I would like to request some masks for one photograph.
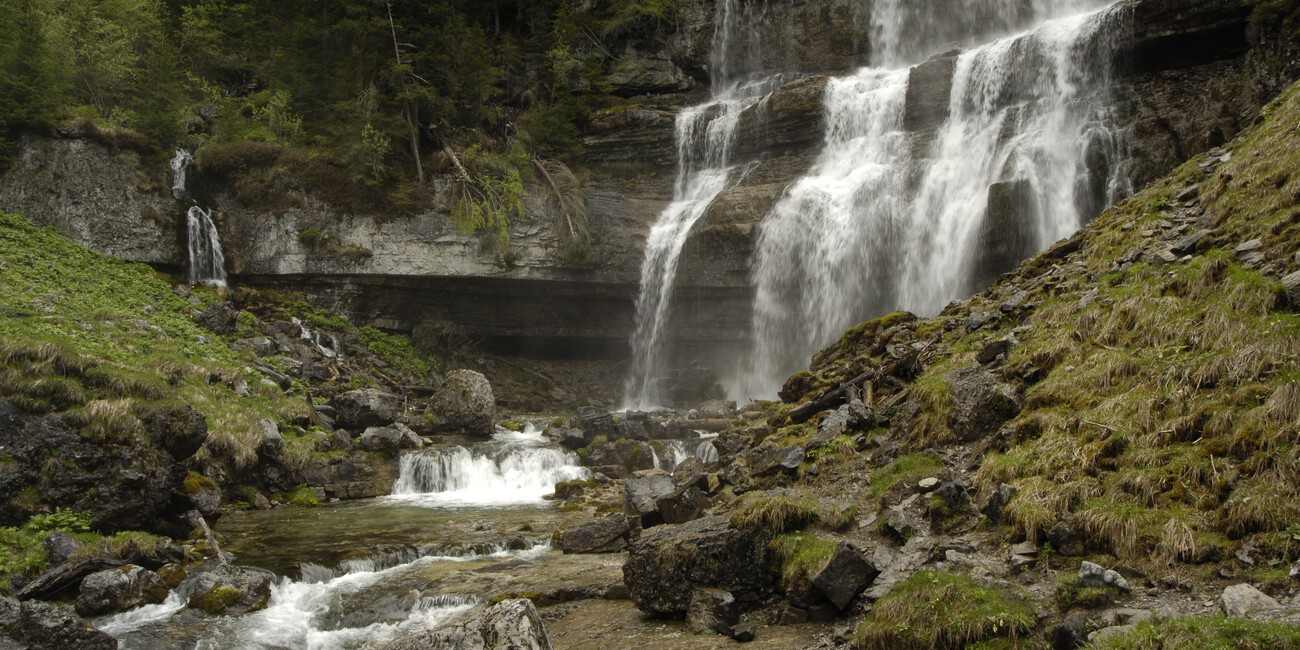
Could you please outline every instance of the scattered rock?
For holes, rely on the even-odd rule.
[[[1285,276],[1281,279],[1288,300],[1293,310],[1300,310],[1300,271],[1296,271]]]
[[[43,543],[51,567],[64,563],[69,559],[79,550],[84,547],[83,543],[73,539],[61,530],[55,530],[46,537]]]
[[[125,611],[142,605],[162,602],[166,597],[169,590],[163,579],[153,572],[136,565],[125,565],[120,567],[90,574],[82,580],[75,606],[77,613],[83,616],[97,616]]]
[[[1062,521],[1046,531],[1046,536],[1058,554],[1067,557],[1076,557],[1084,555],[1086,550],[1083,540],[1068,521]]]
[[[461,432],[471,435],[489,436],[494,432],[496,415],[495,401],[490,383],[482,374],[475,371],[461,369],[447,373],[443,384],[430,400],[428,411],[435,419],[433,426],[437,432]]]
[[[727,517],[709,516],[685,524],[648,529],[633,545],[623,571],[630,597],[639,609],[648,613],[682,615],[688,610],[693,590],[698,587],[715,587],[728,591],[741,603],[755,603],[775,591],[773,580],[766,566],[768,534],[759,529],[731,529]]]
[[[1000,525],[1004,518],[1005,509],[1007,505],[1014,496],[1016,492],[1016,488],[1005,483],[999,485],[997,489],[993,491],[987,503],[981,511],[994,525]]]
[[[742,643],[746,643],[752,641],[756,638],[757,625],[753,623],[741,623],[733,626],[731,636],[732,639]]]
[[[1179,256],[1193,254],[1211,243],[1207,239],[1213,234],[1213,230],[1202,229],[1185,236],[1172,245],[1170,249],[1173,253]]]
[[[337,394],[330,403],[337,412],[336,422],[338,426],[355,430],[375,426],[385,426],[395,421],[401,412],[401,397],[375,389],[360,389]]]
[[[619,552],[626,549],[630,530],[627,517],[620,512],[596,521],[568,528],[561,532],[560,546],[565,554],[609,553]]]
[[[693,484],[687,484],[656,500],[657,509],[661,513],[664,523],[673,524],[681,524],[698,518],[710,504],[709,499],[702,490]]]
[[[1236,617],[1244,617],[1250,614],[1279,611],[1283,608],[1279,602],[1249,584],[1242,583],[1230,586],[1225,589],[1218,600],[1218,605],[1226,615]]]
[[[1085,613],[1077,613],[1066,617],[1063,621],[1052,628],[1049,635],[1054,650],[1073,650],[1088,642],[1087,617]]]
[[[554,429],[554,434],[560,444],[568,449],[575,450],[588,446],[590,441],[582,430],[576,428],[564,427]]]
[[[231,565],[222,565],[216,569],[201,573],[192,578],[188,606],[212,614],[238,615],[265,608],[270,596],[270,587],[276,576],[267,571],[249,567],[238,567]]]
[[[928,477],[918,481],[917,486],[923,493],[927,493],[937,488],[941,481],[935,477]]]
[[[368,427],[357,440],[356,446],[360,449],[374,452],[395,453],[402,450],[421,448],[424,444],[422,439],[411,429],[400,423],[395,423],[390,426],[384,427]]]
[[[762,476],[780,472],[794,473],[805,460],[805,453],[803,448],[799,446],[792,446],[765,451],[757,455],[751,466],[751,475],[756,476]]]
[[[237,312],[229,301],[219,301],[212,304],[195,319],[199,325],[217,334],[228,335],[235,331],[237,316]]]
[[[528,599],[505,600],[494,605],[481,614],[463,622],[400,637],[384,646],[384,650],[425,650],[431,648],[454,648],[458,650],[486,650],[497,649],[522,650],[551,650],[545,626],[534,604]]]
[[[1037,555],[1039,550],[1036,544],[1031,541],[1026,541],[1012,545],[1010,549],[1011,555],[1026,556],[1033,556]]]
[[[675,467],[672,474],[674,485],[681,487],[688,485],[693,485],[702,489],[707,489],[708,483],[708,477],[705,466],[702,460],[693,456],[685,459]]]
[[[732,626],[738,622],[739,614],[735,598],[726,590],[704,587],[697,587],[692,592],[686,615],[687,627],[694,633],[701,633],[711,631],[724,635],[731,635]]]
[[[269,419],[261,419],[260,424],[263,435],[257,449],[258,456],[264,460],[277,464],[281,463],[283,459],[282,455],[284,442],[276,423]]]
[[[1020,412],[1022,402],[1019,392],[1014,386],[1000,383],[994,375],[982,367],[974,366],[951,372],[946,378],[950,385],[953,404],[949,414],[949,423],[959,440],[965,442],[976,440],[993,433],[1005,422]]]
[[[1078,575],[1082,587],[1110,587],[1126,591],[1130,591],[1130,584],[1118,572],[1104,568],[1092,562],[1085,561],[1081,563]]]
[[[596,407],[580,407],[576,412],[575,416],[570,421],[570,425],[582,430],[588,442],[601,434],[612,440],[617,436],[617,426],[614,422],[613,416],[609,411]]]
[[[933,490],[933,495],[942,501],[946,507],[952,510],[956,510],[967,507],[970,503],[970,497],[966,486],[959,482],[951,481],[946,481]]]
[[[640,528],[648,528],[663,523],[663,516],[659,511],[657,502],[660,497],[670,494],[676,489],[670,477],[666,473],[643,478],[627,479],[624,483],[623,513],[638,524]]]
[[[984,346],[978,354],[976,358],[977,363],[983,365],[987,365],[994,362],[1000,356],[1004,357],[1011,349],[1013,342],[1009,339],[1004,338],[990,343]]]
[[[818,590],[837,608],[842,611],[846,609],[853,598],[873,582],[880,572],[872,562],[854,546],[846,542],[840,542],[837,546],[826,566],[813,578],[812,584]]]
[[[186,460],[195,454],[207,440],[209,435],[206,416],[187,405],[182,409],[161,409],[154,413],[146,424],[152,440],[161,446],[173,460],[180,461]]]

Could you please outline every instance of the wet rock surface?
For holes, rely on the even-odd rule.
[[[7,597],[0,597],[0,628],[4,629],[7,639],[0,637],[0,643],[7,641],[14,644],[10,647],[38,650],[65,650],[72,648],[91,650],[115,650],[118,646],[117,640],[105,633],[95,629],[87,622],[76,615],[71,608],[35,600],[19,602]]]
[[[223,565],[215,569],[203,572],[191,578],[189,585],[188,606],[212,614],[238,615],[265,608],[270,597],[270,587],[276,576],[267,571],[253,568]]]
[[[169,590],[163,579],[153,572],[136,565],[126,565],[121,567],[91,574],[82,580],[79,594],[76,600],[76,612],[82,616],[96,616],[128,610],[146,604],[158,603],[165,599]]]
[[[385,645],[385,650],[413,650],[429,648],[454,648],[466,650],[490,650],[498,648],[508,648],[522,650],[550,650],[552,646],[549,641],[544,624],[534,604],[526,599],[505,600],[466,621],[427,632],[398,639]]]
[[[448,372],[442,385],[430,400],[428,413],[433,419],[434,431],[463,433],[469,435],[490,436],[494,431],[496,408],[491,385],[481,373],[464,369]]]
[[[627,518],[623,513],[607,516],[595,522],[587,523],[565,529],[561,532],[560,547],[564,553],[616,553],[626,549],[630,530]]]

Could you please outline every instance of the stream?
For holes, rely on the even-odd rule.
[[[566,556],[549,546],[552,531],[591,518],[586,512],[564,512],[546,499],[556,482],[588,477],[576,454],[554,444],[530,424],[521,433],[499,428],[491,440],[457,440],[403,453],[391,496],[326,504],[313,508],[282,507],[229,513],[214,526],[223,537],[223,550],[236,556],[236,564],[266,569],[276,575],[267,609],[240,616],[214,616],[186,607],[187,583],[172,591],[165,602],[93,620],[97,627],[119,638],[120,648],[194,648],[198,650],[261,648],[326,649],[373,648],[404,634],[442,625],[498,593],[537,590],[537,586],[587,575],[593,580],[619,581],[623,556]],[[655,441],[657,467],[670,469],[690,455],[717,457],[710,437],[683,441]]]

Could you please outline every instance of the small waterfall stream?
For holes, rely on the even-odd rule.
[[[226,287],[225,259],[218,231],[212,217],[211,210],[205,210],[196,204],[187,209],[186,226],[188,257],[188,278],[190,284],[217,287]],[[171,161],[172,179],[172,195],[178,201],[188,201],[190,197],[188,186],[188,171],[193,162],[192,154],[183,149],[177,149]]]
[[[828,125],[823,151],[809,174],[794,183],[761,224],[754,261],[753,348],[729,381],[731,399],[774,395],[784,378],[805,365],[812,353],[834,340],[849,326],[897,309],[933,315],[949,301],[970,292],[983,228],[996,227],[1019,256],[1029,254],[1078,229],[1102,207],[1127,194],[1124,138],[1110,92],[1109,66],[1126,17],[1095,2],[1063,3],[1092,10],[1039,21],[1031,29],[997,39],[956,55],[946,116],[928,135],[904,128],[910,70],[906,67],[870,67],[830,83],[824,98]],[[882,3],[878,18],[904,22],[918,10],[899,0]],[[1016,222],[986,225],[995,193]],[[880,55],[890,63],[913,52],[901,45]]]

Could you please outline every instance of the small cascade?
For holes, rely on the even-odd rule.
[[[655,452],[654,467],[660,469],[671,472],[682,462],[691,457],[695,457],[706,463],[713,462],[719,460],[719,455],[712,441],[717,434],[690,440],[673,440],[655,441],[651,443]]]
[[[401,455],[399,475],[389,498],[439,506],[499,505],[533,503],[552,493],[557,482],[585,478],[589,471],[579,466],[579,456],[548,441],[530,423],[521,434],[500,429],[489,441],[465,446],[457,445],[437,446],[409,452]]]
[[[778,83],[778,76],[763,75],[758,71],[761,48],[756,31],[746,28],[762,18],[752,6],[740,7],[738,0],[718,0],[711,57],[712,93],[708,102],[683,110],[676,119],[677,174],[672,202],[657,218],[647,238],[636,309],[636,325],[633,335],[631,369],[625,385],[624,410],[651,410],[665,404],[666,341],[671,312],[671,301],[680,255],[693,226],[705,214],[717,196],[742,181],[753,167],[732,161],[732,150],[741,114],[764,99]]]
[[[1123,10],[1095,9],[1101,1],[1060,3],[1094,10],[1037,22],[1032,29],[1000,38],[956,55],[946,118],[925,134],[905,128],[909,69],[872,67],[829,83],[825,98],[827,130],[823,151],[809,174],[792,185],[760,226],[754,261],[753,347],[728,386],[732,400],[774,395],[784,378],[806,365],[811,355],[855,324],[897,309],[933,315],[949,301],[975,290],[974,278],[989,271],[977,265],[977,255],[989,248],[986,236],[1013,250],[1006,256],[1016,261],[1075,231],[1127,192],[1125,138],[1110,90],[1109,66],[1127,20]],[[879,6],[907,17],[928,4],[891,0]],[[885,61],[912,53],[905,49],[886,52]],[[1039,15],[1061,15],[1062,6],[1050,12],[1038,7]]]
[[[186,150],[178,148],[171,161],[172,181],[172,195],[178,201],[183,201],[189,198],[187,179],[188,168],[193,164],[193,156]]]
[[[301,332],[299,338],[312,344],[326,359],[344,359],[343,345],[334,334],[324,334],[318,330],[310,330],[298,317],[292,317],[291,322],[299,327]]]
[[[211,212],[198,206],[192,206],[187,212],[187,231],[189,258],[189,281],[191,285],[202,285],[216,287],[226,287],[225,261],[217,228],[211,217]]]

